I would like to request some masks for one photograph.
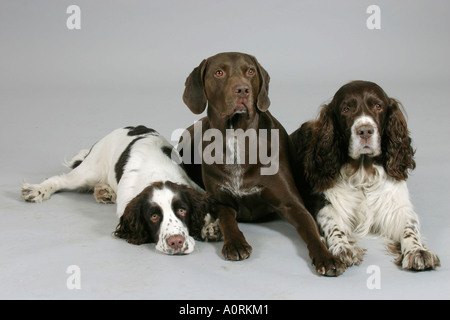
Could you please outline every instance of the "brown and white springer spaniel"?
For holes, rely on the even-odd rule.
[[[405,269],[420,270],[434,269],[440,265],[439,258],[424,246],[419,230],[419,219],[411,203],[406,182],[409,170],[415,169],[414,152],[401,104],[396,100],[391,98],[375,83],[363,81],[354,81],[345,85],[338,90],[329,104],[323,106],[317,120],[305,123],[290,136],[296,149],[296,165],[300,170],[296,181],[308,208],[314,213],[325,242],[332,254],[339,256],[347,266],[360,264],[365,250],[355,245],[355,239],[370,233],[385,237],[391,240],[390,250],[394,248],[398,255],[396,263]]]
[[[215,216],[215,205],[210,197],[188,177],[183,168],[172,159],[179,157],[178,153],[166,139],[153,129],[142,126],[131,126],[114,130],[100,140],[89,150],[82,150],[67,164],[72,170],[66,174],[53,176],[39,184],[22,183],[22,199],[31,202],[41,202],[49,198],[53,193],[64,190],[93,190],[96,200],[101,203],[116,203],[116,213],[121,220],[114,234],[134,244],[156,243],[156,249],[167,254],[187,254],[193,252],[195,243],[194,239],[206,241],[216,241],[222,239]]]

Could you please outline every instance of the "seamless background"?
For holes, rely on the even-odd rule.
[[[447,0],[409,1],[320,0],[316,1],[234,0],[224,2],[201,0],[174,1],[1,0],[0,5],[0,147],[2,151],[0,172],[0,299],[438,299],[449,299],[449,177],[450,55],[449,26],[450,4]],[[383,239],[365,238],[359,244],[368,249],[362,265],[351,268],[338,278],[323,278],[315,274],[304,244],[290,225],[283,221],[239,225],[254,251],[249,261],[225,262],[220,255],[222,243],[198,243],[192,255],[172,257],[155,252],[154,244],[133,246],[110,235],[118,223],[113,205],[98,205],[91,194],[59,193],[42,204],[25,203],[20,197],[21,180],[37,184],[45,178],[68,171],[60,165],[83,148],[87,148],[115,128],[141,124],[154,128],[169,139],[175,129],[187,127],[200,117],[192,115],[181,99],[186,77],[204,58],[223,51],[238,51],[253,54],[270,74],[271,111],[290,133],[302,123],[317,116],[320,105],[329,101],[340,86],[351,80],[370,80],[379,84],[392,97],[399,99],[407,110],[409,127],[416,149],[417,168],[409,178],[410,193],[419,215],[428,246],[440,255],[442,266],[437,271],[420,273],[402,271],[392,263],[393,257],[386,254]],[[376,3],[381,9],[381,30],[368,30],[366,7]],[[81,30],[68,30],[66,8],[74,3],[81,8]],[[79,265],[81,272],[81,290],[69,290],[66,285],[69,265]],[[381,289],[370,290],[367,286],[370,265],[379,266],[381,274]]]

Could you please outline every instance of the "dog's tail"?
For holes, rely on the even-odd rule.
[[[63,165],[71,169],[73,169],[79,166],[87,156],[89,154],[90,150],[88,149],[83,149],[79,151],[78,154],[73,157],[70,161],[64,160]]]

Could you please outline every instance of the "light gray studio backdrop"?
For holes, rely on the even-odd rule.
[[[0,298],[7,299],[394,299],[450,299],[449,251],[449,179],[450,55],[449,26],[450,4],[448,0],[416,1],[322,1],[231,0],[227,1],[186,0],[182,1],[0,0],[0,151]],[[339,278],[324,278],[315,274],[304,244],[290,225],[283,221],[239,225],[253,248],[253,255],[244,262],[227,262],[221,256],[222,243],[198,243],[194,252],[186,256],[169,256],[156,252],[153,244],[134,246],[110,235],[117,224],[114,206],[97,204],[91,194],[60,193],[41,204],[25,203],[20,197],[21,180],[37,183],[52,175],[67,172],[61,163],[118,127],[141,124],[154,128],[169,139],[175,129],[187,127],[200,117],[192,115],[181,99],[186,77],[204,58],[223,51],[240,51],[255,55],[271,76],[270,89],[271,111],[290,133],[303,122],[316,116],[321,104],[328,101],[340,86],[351,80],[362,79],[377,82],[389,95],[402,101],[407,111],[410,131],[416,148],[417,168],[408,181],[412,199],[420,216],[422,229],[429,247],[438,253],[443,266],[436,271],[419,273],[403,271],[393,264],[393,257],[386,254],[383,239],[365,238],[360,245],[368,249],[363,264],[349,269]],[[73,3],[81,8],[81,30],[68,30],[66,8]],[[366,25],[368,5],[377,4],[381,10],[381,30],[369,30]],[[73,265],[80,267],[80,289],[69,289],[76,274],[66,270]],[[376,277],[379,281],[379,289],[369,285]]]

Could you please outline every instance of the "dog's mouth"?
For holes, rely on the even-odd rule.
[[[232,115],[241,114],[243,114],[248,113],[248,109],[246,105],[242,102],[240,103],[239,103],[234,107]]]
[[[231,128],[235,128],[240,127],[240,122],[243,121],[247,121],[249,118],[249,113],[247,108],[246,105],[242,104],[238,104],[233,108],[226,119],[227,119],[228,126]]]
[[[381,153],[376,143],[366,142],[361,142],[359,146],[351,151],[351,157],[355,159],[356,159],[362,156],[366,156],[370,158],[378,156]]]
[[[370,154],[374,153],[374,150],[372,146],[370,145],[363,145],[361,149],[360,150],[360,154],[366,154],[370,155]]]
[[[248,114],[248,108],[246,102],[242,101],[238,101],[227,111],[226,112],[222,112],[221,115],[222,118],[232,118],[237,115]]]

